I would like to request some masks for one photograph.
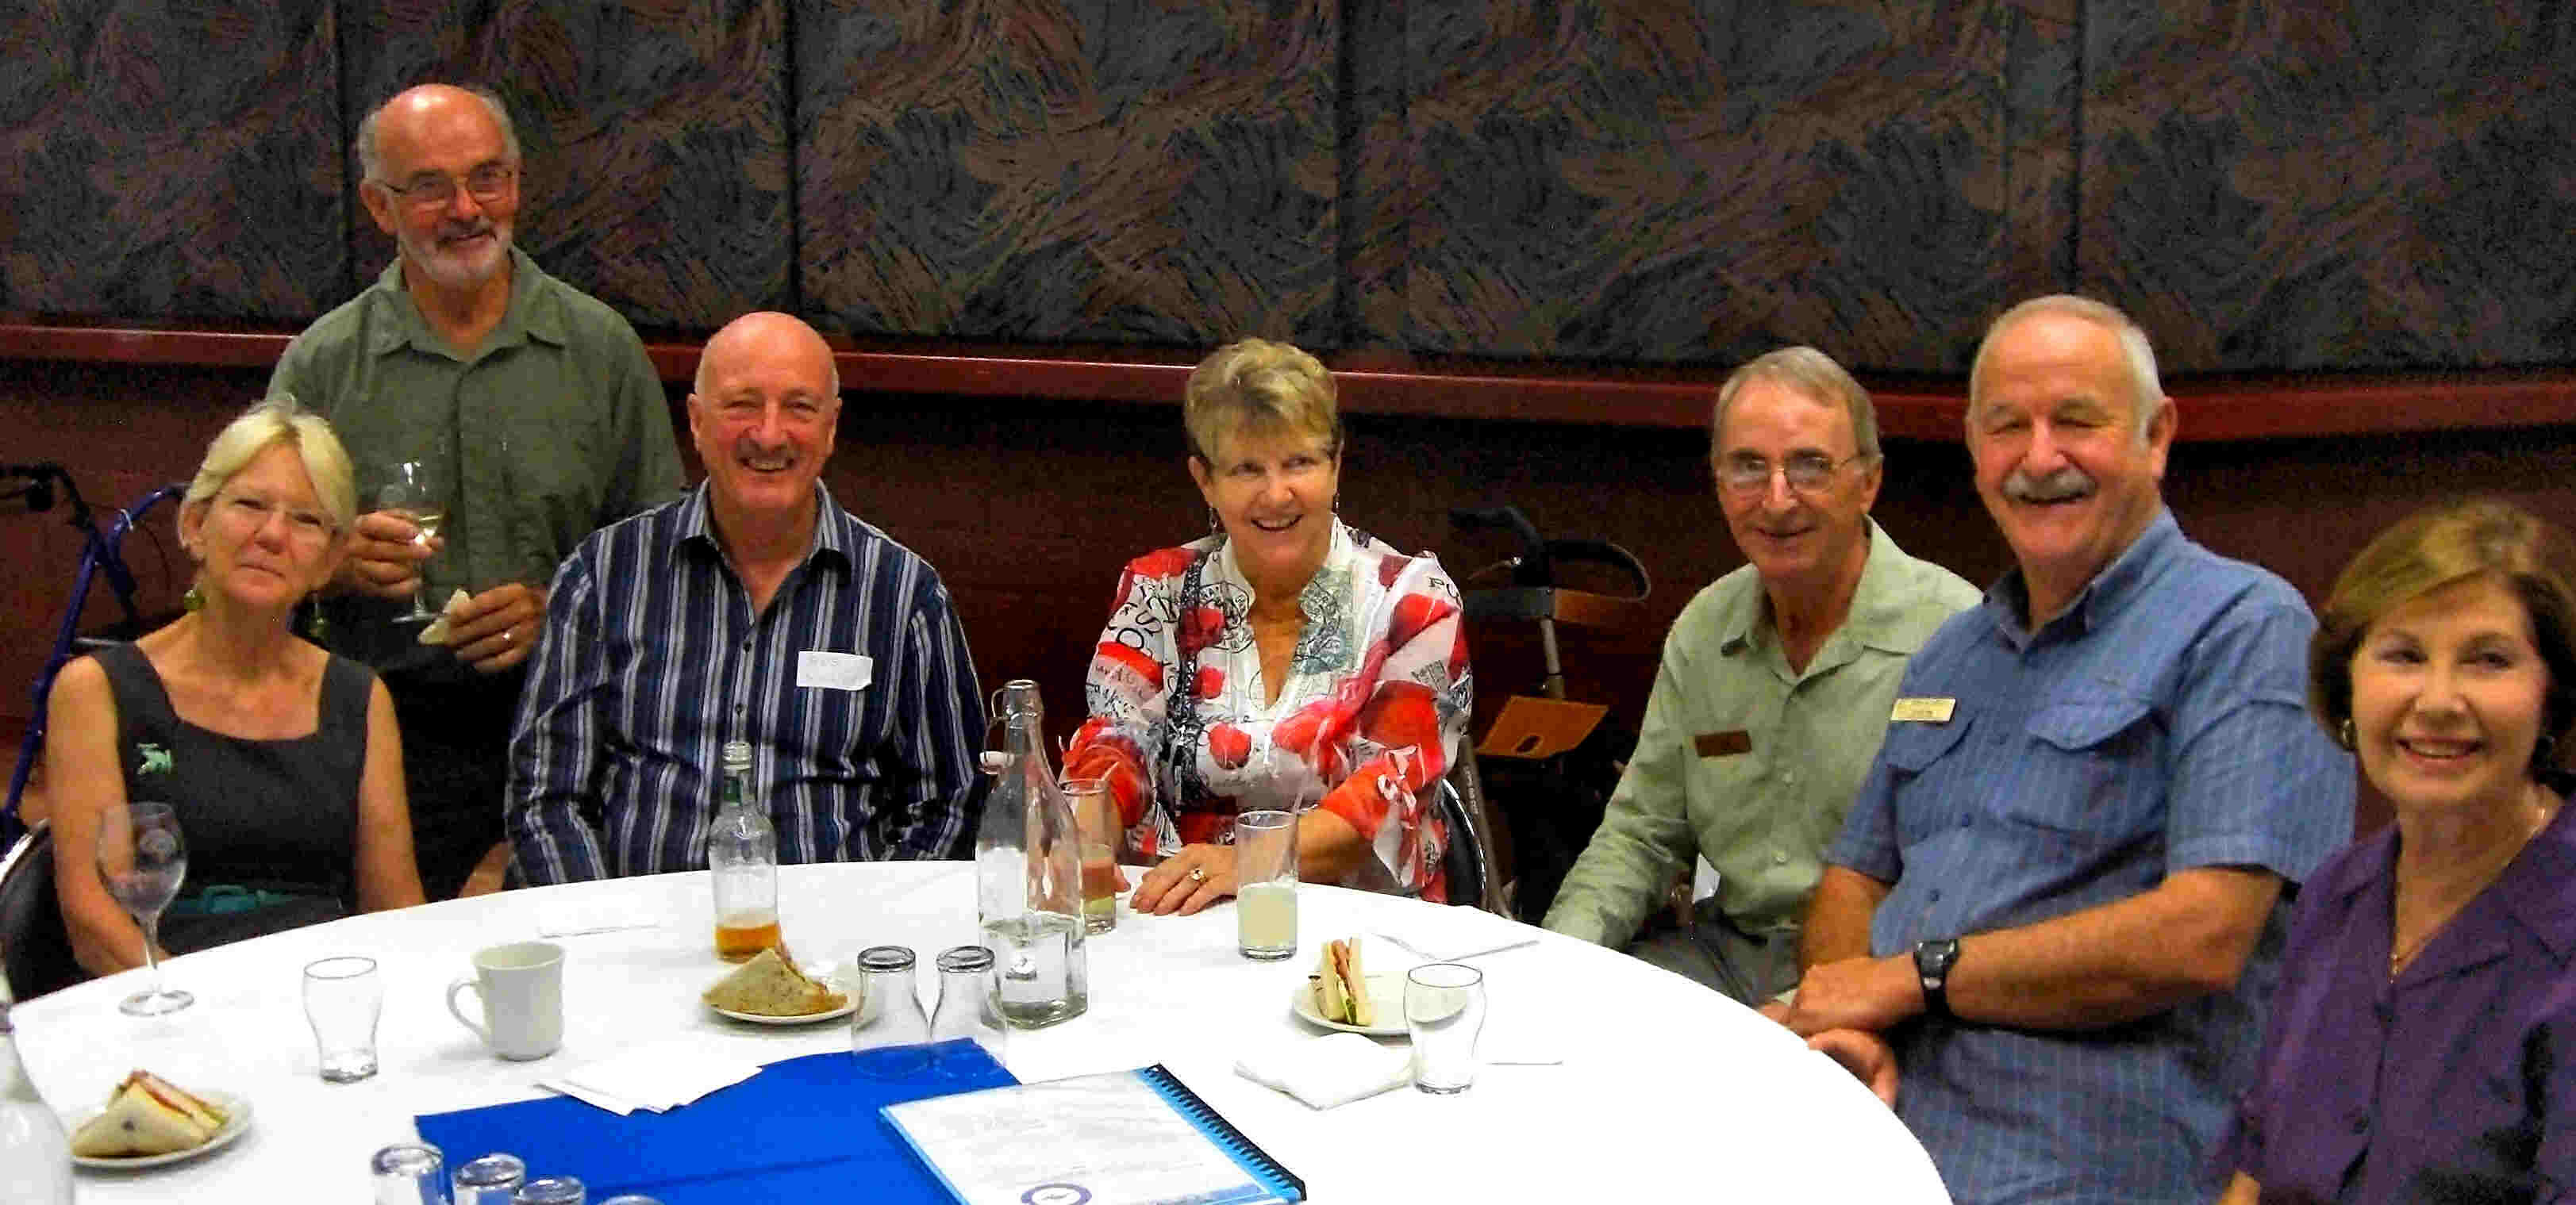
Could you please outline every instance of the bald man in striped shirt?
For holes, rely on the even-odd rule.
[[[972,840],[977,749],[985,720],[978,682],[949,595],[929,563],[837,505],[819,479],[833,448],[841,400],[830,348],[798,318],[758,312],[733,321],[708,342],[688,405],[691,435],[709,476],[683,499],[593,533],[555,577],[545,630],[514,731],[507,824],[520,879],[538,884],[702,868],[717,798],[721,745],[737,738],[753,745],[754,793],[777,829],[780,862],[960,858]]]

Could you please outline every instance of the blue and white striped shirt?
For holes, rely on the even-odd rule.
[[[1947,723],[1893,723],[1827,860],[1894,886],[1873,916],[1872,953],[1889,957],[1921,941],[2020,926],[2139,895],[2179,870],[2208,866],[2260,866],[2295,885],[2350,836],[2354,766],[2304,712],[2305,647],[2315,622],[2299,594],[2274,575],[2215,555],[2186,539],[2164,512],[2061,615],[2034,633],[2023,630],[2019,576],[2008,573],[1979,607],[1952,617],[1909,663],[1898,697],[1955,699]],[[2071,1033],[1924,1021],[1891,1032],[1900,1060],[1899,1110],[1960,1202],[2209,1201],[2217,1191],[2209,1163],[2235,1098],[2249,1083],[2282,947],[2291,891],[2286,889],[2236,987],[2127,1024]]]
[[[704,868],[725,740],[744,739],[754,747],[754,788],[776,827],[781,862],[963,857],[975,826],[970,804],[985,713],[968,649],[946,590],[928,562],[838,507],[818,483],[819,517],[812,546],[760,615],[717,543],[703,484],[682,499],[592,533],[559,568],[514,732],[507,821],[521,876],[538,884]],[[858,690],[799,684],[799,653],[816,650],[863,655],[872,661],[870,682]]]

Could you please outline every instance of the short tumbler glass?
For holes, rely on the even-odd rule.
[[[1477,1042],[1485,1016],[1486,1000],[1481,971],[1459,963],[1429,963],[1408,971],[1404,997],[1405,1022],[1412,1042],[1412,1073],[1414,1085],[1423,1092],[1446,1095],[1462,1092],[1472,1085],[1478,1069]]]
[[[453,1205],[510,1205],[525,1179],[525,1163],[516,1156],[496,1152],[469,1161],[458,1166],[452,1175]]]
[[[376,960],[362,956],[338,956],[310,962],[303,970],[302,993],[307,1018],[317,1043],[320,1077],[328,1083],[351,1083],[372,1077],[378,1070],[376,1035],[383,999],[383,987]]]

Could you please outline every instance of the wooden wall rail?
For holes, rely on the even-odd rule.
[[[2181,440],[2222,441],[2576,425],[2576,369],[2548,372],[2181,378],[2166,382],[2182,406]],[[1342,406],[1352,412],[1511,421],[1682,428],[1702,427],[1715,374],[1691,368],[1449,362],[1376,351],[1326,356],[1343,384]],[[1128,347],[1081,350],[941,344],[933,348],[867,347],[836,340],[844,383],[881,393],[1169,404],[1178,399],[1192,363],[1190,354]],[[0,359],[213,367],[264,367],[273,364],[291,336],[282,332],[139,328],[16,321],[0,323]],[[1948,439],[1959,433],[1964,389],[1956,380],[1872,383],[1883,433],[1899,438]],[[665,381],[685,382],[694,372],[702,343],[655,339],[647,352]]]

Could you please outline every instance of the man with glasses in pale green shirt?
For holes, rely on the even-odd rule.
[[[1978,601],[1976,588],[1944,569],[1908,556],[1867,516],[1883,477],[1875,414],[1867,392],[1830,358],[1810,347],[1774,350],[1738,369],[1718,390],[1712,421],[1712,469],[1722,510],[1746,565],[1705,588],[1685,607],[1669,634],[1634,752],[1590,843],[1569,873],[1543,923],[1551,930],[1618,948],[1758,1007],[1797,982],[1798,926],[1830,843],[1878,747],[1906,660],[1944,620]],[[1698,855],[1718,871],[1718,888],[1679,928],[1638,938],[1639,929]]]
[[[431,899],[498,887],[509,855],[500,830],[509,728],[556,564],[591,530],[678,497],[684,483],[665,392],[630,325],[606,305],[548,275],[512,243],[521,200],[521,151],[505,106],[489,91],[431,84],[406,90],[366,117],[357,134],[361,201],[400,253],[373,285],[302,332],[276,365],[270,391],[290,393],[333,423],[359,468],[362,508],[347,557],[320,607],[323,643],[376,669],[395,700],[422,879]],[[421,464],[447,518],[428,541],[405,514],[375,508],[374,490],[400,461]],[[423,625],[399,621],[417,594],[447,617],[439,643],[423,643]]]

